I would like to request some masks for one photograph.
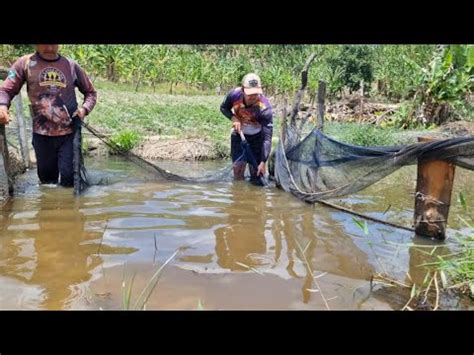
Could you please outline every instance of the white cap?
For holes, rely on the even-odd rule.
[[[250,74],[245,75],[242,81],[243,90],[246,95],[261,94],[263,93],[261,82],[261,80],[259,76],[253,73],[248,73]]]

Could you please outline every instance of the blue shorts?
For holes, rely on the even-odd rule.
[[[252,152],[258,164],[262,161],[263,139],[263,133],[261,130],[259,133],[252,135],[245,135],[245,137],[250,146]],[[236,162],[238,160],[242,160],[244,163],[243,150],[241,144],[242,141],[239,134],[233,132],[231,135],[231,152],[232,162]]]

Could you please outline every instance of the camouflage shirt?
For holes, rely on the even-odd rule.
[[[90,80],[82,68],[74,61],[59,55],[56,60],[47,60],[36,54],[24,56],[17,60],[10,69],[7,78],[0,89],[0,105],[10,106],[12,100],[20,91],[22,86],[26,81],[28,95],[31,105],[31,112],[33,124],[33,132],[41,135],[52,136],[63,136],[73,132],[71,117],[78,107],[75,90],[76,86],[84,96],[84,102],[82,107],[86,110],[86,114],[90,113],[96,102],[97,94]]]
[[[245,134],[255,134],[252,132],[258,132],[262,131],[263,134],[262,161],[267,161],[270,155],[273,131],[273,114],[272,107],[268,99],[263,95],[259,95],[259,99],[254,105],[246,106],[244,102],[244,94],[241,87],[237,87],[229,92],[224,99],[220,107],[221,112],[230,120],[234,115],[240,119],[242,123],[242,132]],[[248,130],[245,128],[251,128]]]

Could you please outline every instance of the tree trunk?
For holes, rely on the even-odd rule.
[[[135,92],[138,92],[138,88],[140,84],[141,75],[141,71],[140,73],[139,71],[137,80],[136,85]]]
[[[318,92],[317,96],[318,98],[318,129],[322,131],[324,127],[324,119],[325,105],[324,105],[326,90],[326,83],[323,81],[319,81]]]
[[[107,66],[107,74],[108,80],[109,80],[115,83],[117,82],[116,67],[115,62],[113,59]]]

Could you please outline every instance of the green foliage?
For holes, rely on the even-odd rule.
[[[295,65],[300,67],[315,46],[279,46],[257,45],[248,46],[236,45],[120,45],[64,45],[61,50],[64,54],[72,57],[82,64],[90,74],[115,82],[130,83],[136,84],[138,89],[140,85],[147,85],[155,88],[158,83],[169,83],[169,93],[173,93],[177,84],[185,84],[191,87],[197,87],[203,90],[215,90],[219,87],[222,92],[240,84],[240,81],[245,74],[252,71],[259,73],[267,89],[271,92],[281,88],[285,90],[293,90],[298,83],[299,77],[295,73]]]
[[[120,150],[125,152],[130,150],[137,146],[141,140],[141,136],[137,132],[130,130],[126,129],[118,132],[113,135],[110,140],[112,144]]]
[[[403,107],[388,126],[408,128],[420,124],[439,124],[451,117],[472,120],[474,116],[472,102],[474,45],[451,45],[447,46],[421,45],[62,45],[59,52],[78,61],[96,84],[106,81],[115,85],[123,85],[137,92],[202,95],[217,94],[223,97],[228,90],[240,84],[242,76],[251,71],[261,75],[266,94],[270,96],[282,94],[293,96],[300,84],[300,73],[305,61],[311,53],[316,52],[316,57],[309,70],[308,95],[315,95],[319,79],[326,81],[328,98],[338,98],[348,89],[352,91],[359,89],[360,81],[364,80],[364,92],[374,94],[371,83],[376,82],[378,95],[389,100],[401,101],[412,100],[412,108]],[[33,45],[0,45],[0,66],[8,66],[20,56],[35,50]]]
[[[372,62],[373,50],[370,46],[356,45],[344,45],[332,56],[328,58],[328,64],[332,71],[334,77],[341,81],[341,83],[352,91],[359,90],[361,81],[363,80],[365,86],[364,91],[368,91],[373,80],[373,66]]]
[[[462,283],[467,286],[469,296],[474,299],[474,234],[468,237],[456,238],[459,245],[459,250],[455,253],[448,256],[438,256],[438,260],[435,264],[440,271],[449,275],[453,283],[458,284]]]
[[[390,129],[385,129],[369,124],[345,123],[333,123],[325,126],[325,133],[338,140],[350,144],[360,146],[378,146],[395,145],[400,143],[397,135],[395,131]]]
[[[415,115],[416,107],[412,101],[404,101],[400,106],[396,112],[391,116],[381,122],[380,127],[385,128],[411,129],[416,129],[422,127],[421,123],[417,120]]]
[[[35,50],[33,45],[17,44],[19,45],[0,45],[0,66],[3,65],[8,67],[16,61],[20,57],[29,53],[31,53]]]
[[[397,100],[412,98],[421,80],[423,74],[422,70],[428,65],[433,53],[435,47],[432,45],[383,45],[377,47],[374,51],[374,78],[377,82],[377,92],[391,100]]]
[[[91,125],[107,132],[119,132],[125,130],[135,132],[141,137],[158,135],[165,137],[183,138],[202,137],[209,139],[210,144],[214,145],[219,156],[226,158],[230,153],[230,131],[231,125],[230,120],[223,116],[219,109],[223,97],[198,95],[190,96],[146,93],[140,92],[136,94],[130,86],[128,91],[120,84],[105,84],[99,83],[97,87],[101,96],[93,112],[86,118]],[[119,86],[118,90],[114,86]]]
[[[89,151],[89,145],[90,145],[89,141],[86,137],[82,137],[82,143],[81,147],[82,149],[82,153],[85,155],[87,155]]]
[[[460,99],[474,88],[474,66],[473,62],[474,52],[474,46],[448,45],[450,46],[443,46],[441,50],[435,55],[430,65],[429,70],[424,70],[423,87],[425,90],[424,94],[429,97],[435,102],[452,102]]]
[[[431,62],[428,68],[423,70],[422,79],[418,89],[420,94],[419,105],[423,105],[424,122],[440,124],[452,118],[456,109],[462,109],[466,103],[466,97],[472,93],[474,86],[474,46],[470,45],[449,45],[445,46],[440,46],[435,53]]]

